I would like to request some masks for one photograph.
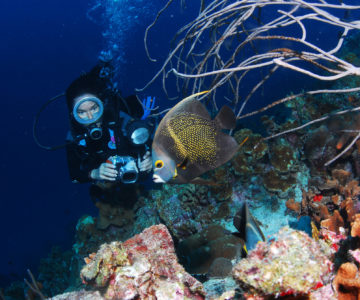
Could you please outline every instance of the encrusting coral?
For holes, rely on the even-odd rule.
[[[355,264],[347,262],[341,265],[338,271],[334,280],[333,284],[338,294],[338,300],[360,300],[360,279],[358,269]]]
[[[356,214],[355,217],[355,219],[353,223],[352,222],[351,231],[351,236],[354,237],[360,237],[360,214]]]
[[[301,203],[299,202],[294,202],[296,201],[292,198],[288,200],[285,204],[287,208],[291,210],[297,212],[295,213],[300,213],[301,211]]]
[[[218,263],[224,262],[224,267],[225,269],[229,260],[236,259],[241,253],[242,239],[232,234],[219,225],[214,224],[207,227],[202,231],[187,238],[180,242],[177,247],[177,252],[180,258],[180,260],[188,271],[195,274],[207,274],[213,266],[214,261],[219,258],[228,260],[219,260]]]
[[[272,242],[267,243],[263,242],[258,243],[255,249],[251,251],[246,259],[242,259],[233,269],[233,276],[239,283],[243,287],[252,295],[265,296],[307,295],[311,292],[329,283],[330,282],[333,265],[330,258],[333,252],[326,243],[317,242],[309,237],[306,233],[300,231],[292,230],[287,227],[283,227]]]
[[[333,232],[336,232],[338,235],[340,232],[340,228],[343,228],[344,226],[344,221],[340,214],[338,210],[335,210],[333,215],[327,219],[321,221],[321,227],[325,228]]]
[[[271,170],[263,174],[264,187],[269,191],[279,193],[288,191],[296,182],[296,179],[289,174],[280,174],[275,171],[275,170]]]
[[[295,163],[296,159],[295,151],[282,139],[282,140],[271,147],[271,151],[269,151],[270,155],[270,161],[272,165],[277,171],[282,172],[289,172]]]
[[[98,207],[99,211],[99,217],[97,221],[97,228],[101,229],[105,229],[109,227],[110,225],[114,225],[120,227],[122,227],[130,223],[133,223],[133,211],[129,209],[126,209],[120,206],[113,205],[106,203],[100,202],[96,202],[96,206]]]
[[[123,243],[115,241],[109,244],[104,244],[96,254],[92,254],[85,260],[87,264],[81,271],[81,276],[84,283],[103,290],[105,299],[149,299],[149,295],[153,295],[155,299],[159,300],[180,299],[205,299],[205,294],[202,284],[188,274],[180,264],[178,264],[172,239],[167,229],[164,225],[155,225],[146,229],[141,233],[128,240]]]

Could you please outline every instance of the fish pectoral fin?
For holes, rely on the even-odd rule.
[[[185,170],[188,164],[189,160],[188,156],[187,158],[186,156],[183,161],[181,163],[177,164],[177,165],[176,167],[181,169],[184,170]]]

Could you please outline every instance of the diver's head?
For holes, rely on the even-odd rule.
[[[92,138],[91,133],[92,128],[96,128],[101,130],[102,123],[109,118],[109,113],[114,111],[112,102],[110,103],[112,97],[109,97],[110,93],[108,88],[109,80],[99,75],[102,69],[103,65],[96,65],[90,72],[82,74],[70,84],[66,91],[66,100],[69,114],[71,131],[74,137],[86,134]],[[94,137],[98,137],[99,135],[94,134]]]
[[[92,94],[84,94],[79,96],[74,99],[73,104],[72,114],[75,120],[80,124],[86,126],[95,123],[100,122],[103,114],[104,109],[103,102],[99,98]]]
[[[102,130],[101,126],[104,109],[103,102],[99,98],[92,94],[86,93],[74,98],[73,102],[73,106],[71,115],[77,123],[87,129],[88,135],[94,140],[99,140],[102,136]]]

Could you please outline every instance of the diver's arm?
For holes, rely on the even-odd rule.
[[[91,171],[96,167],[95,162],[92,161],[83,153],[78,145],[71,143],[66,146],[67,158],[68,168],[70,177],[73,183],[74,182],[84,183],[94,181],[90,176]]]

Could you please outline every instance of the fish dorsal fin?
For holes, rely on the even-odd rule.
[[[210,116],[208,111],[204,105],[198,100],[195,99],[196,97],[206,93],[209,91],[204,91],[189,96],[185,98],[182,100],[171,109],[168,113],[166,117],[171,118],[185,112],[188,113],[195,114],[205,119],[210,119]]]
[[[235,128],[236,124],[236,118],[234,113],[230,107],[224,104],[216,116],[214,120],[218,124],[220,128],[229,130]]]

